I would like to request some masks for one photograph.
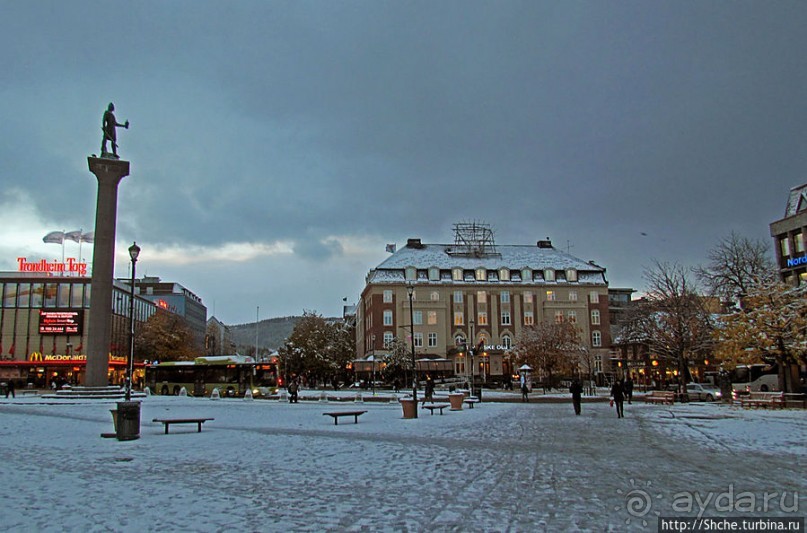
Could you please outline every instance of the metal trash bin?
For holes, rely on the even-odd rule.
[[[140,422],[140,402],[134,401],[117,402],[117,414],[116,435],[118,440],[134,440],[139,438]]]

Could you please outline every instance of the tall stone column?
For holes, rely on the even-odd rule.
[[[88,343],[85,386],[98,387],[108,385],[109,350],[110,348],[116,225],[118,185],[123,177],[129,175],[129,162],[115,159],[88,157],[89,169],[97,178],[98,186],[91,286],[91,300],[88,329]]]

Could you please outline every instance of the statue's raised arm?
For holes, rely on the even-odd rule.
[[[128,120],[121,124],[117,122],[114,113],[115,108],[113,103],[109,103],[108,107],[103,116],[102,125],[103,137],[101,151],[101,157],[104,157],[118,159],[117,151],[116,132],[116,127],[123,127],[128,129],[129,125],[129,121]],[[107,141],[111,141],[112,153],[107,152]]]

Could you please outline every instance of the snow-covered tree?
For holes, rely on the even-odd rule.
[[[411,375],[412,365],[412,361],[411,346],[405,340],[395,337],[388,346],[389,353],[385,360],[386,364],[383,372],[386,379],[403,378],[407,374]]]
[[[793,366],[807,363],[807,286],[794,288],[777,281],[769,281],[750,288],[744,299],[743,311],[721,317],[721,326],[716,331],[718,342],[716,354],[728,366],[774,360],[779,366],[780,389],[787,391],[798,390],[798,372],[793,370]]]
[[[304,311],[303,318],[296,324],[292,333],[278,352],[287,377],[295,375],[305,375],[320,382],[327,381],[343,374],[344,370],[355,355],[351,330],[343,324],[328,322],[320,315],[313,311]]]

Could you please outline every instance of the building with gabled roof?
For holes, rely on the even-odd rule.
[[[413,331],[419,374],[441,366],[429,363],[448,360],[454,376],[468,376],[469,370],[488,381],[504,380],[516,373],[510,351],[523,328],[542,321],[573,321],[580,329],[582,338],[602,365],[608,365],[608,351],[610,344],[608,283],[605,268],[590,261],[585,261],[555,248],[549,239],[537,241],[536,245],[495,245],[491,235],[474,224],[454,229],[459,233],[453,244],[427,244],[418,239],[408,239],[407,244],[369,272],[356,311],[357,354],[361,358],[384,354],[395,337],[410,341]],[[468,364],[463,346],[484,346],[484,355]],[[411,325],[408,287],[412,287],[412,318],[415,325]]]
[[[770,224],[770,233],[774,240],[777,263],[781,280],[790,285],[795,286],[807,284],[807,243],[804,238],[807,233],[807,184],[792,188],[789,194],[783,218]]]

